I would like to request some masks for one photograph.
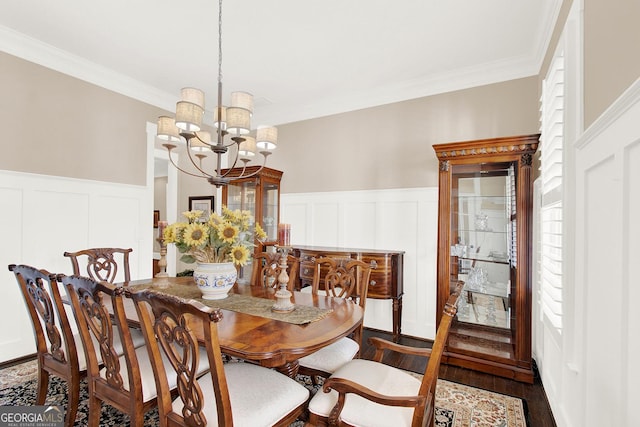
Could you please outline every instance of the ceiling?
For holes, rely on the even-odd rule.
[[[224,103],[230,91],[245,90],[255,95],[254,125],[265,124],[275,125],[318,117],[470,87],[538,74],[562,0],[358,0],[227,0],[223,5],[222,64]],[[4,51],[163,108],[172,111],[183,86],[198,87],[206,92],[207,112],[215,107],[218,63],[217,34],[218,1],[212,0],[112,0],[108,1],[64,0],[6,0],[0,15],[0,49]]]

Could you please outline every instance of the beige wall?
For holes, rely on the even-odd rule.
[[[0,128],[6,129],[0,141],[0,169],[139,185],[146,185],[146,121],[154,122],[162,110],[96,86],[1,52],[0,54]]]
[[[634,82],[640,77],[640,57],[638,53],[640,48],[640,2],[629,0],[584,0],[584,100],[585,104],[584,119],[586,128],[605,111],[610,104],[614,101]]]
[[[279,126],[279,145],[275,153],[269,160],[269,166],[283,171],[282,193],[405,188],[437,186],[437,161],[431,144],[485,138],[537,133],[539,128],[539,101],[537,76],[526,78],[402,102],[336,115]]]
[[[640,16],[640,2],[625,0],[583,0],[584,32],[583,48],[584,60],[583,64],[584,128],[588,128],[628,87],[640,77],[640,57],[637,53],[640,42],[640,32],[637,27]],[[546,74],[550,60],[556,48],[558,40],[573,1],[564,0],[559,18],[539,76],[541,81]]]

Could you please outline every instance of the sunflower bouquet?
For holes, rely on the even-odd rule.
[[[182,255],[181,260],[187,263],[199,262],[208,263],[232,262],[237,265],[244,266],[250,258],[255,239],[262,241],[266,238],[266,234],[258,223],[254,221],[250,211],[242,210],[231,210],[224,206],[222,206],[222,215],[213,212],[205,222],[200,221],[203,211],[197,210],[182,212],[188,222],[177,222],[166,227],[163,233],[164,244],[174,243]]]

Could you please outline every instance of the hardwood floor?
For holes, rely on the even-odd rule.
[[[529,422],[529,427],[557,427],[547,401],[543,386],[537,376],[533,384],[528,384],[467,369],[443,364],[440,369],[439,378],[495,392],[523,398],[526,402]],[[402,369],[409,370],[420,373],[424,372],[426,361],[422,358],[414,356],[394,355],[385,356],[385,362]],[[369,359],[373,357],[374,350],[367,342],[368,337],[377,336],[391,341],[391,334],[389,333],[365,328],[363,338],[363,348],[361,354],[362,358]],[[431,342],[402,336],[399,343],[419,347],[431,347]]]

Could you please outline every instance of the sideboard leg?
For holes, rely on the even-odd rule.
[[[393,298],[393,341],[398,342],[401,335],[402,306],[402,295],[397,298]]]

